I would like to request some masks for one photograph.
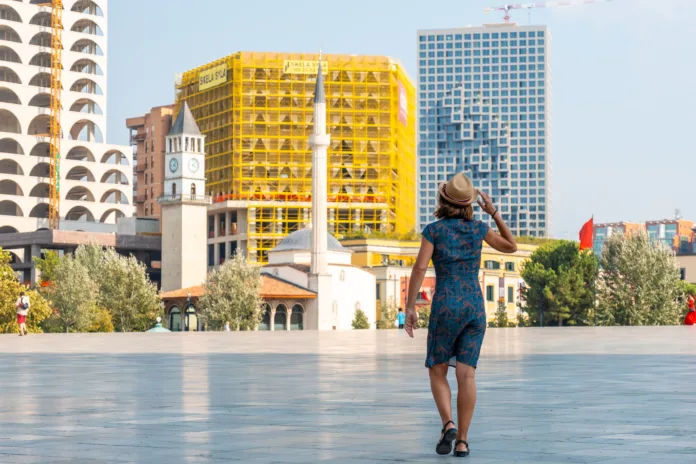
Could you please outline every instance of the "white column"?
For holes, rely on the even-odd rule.
[[[312,167],[312,249],[311,274],[328,275],[327,250],[327,149],[330,143],[330,135],[326,134],[326,104],[322,102],[314,102],[314,133],[309,137],[313,160]]]
[[[276,226],[276,233],[278,234],[282,234],[283,232],[283,208],[278,208],[276,211],[276,221],[277,219]]]
[[[331,234],[335,234],[335,215],[336,211],[335,208],[330,208],[328,212],[329,218],[328,223],[329,231]]]

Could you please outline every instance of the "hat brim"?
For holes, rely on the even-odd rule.
[[[469,206],[473,205],[477,201],[479,194],[478,189],[473,188],[474,193],[471,199],[467,201],[460,201],[455,199],[448,195],[445,189],[447,182],[442,182],[438,189],[440,196],[444,198],[448,202],[458,206]]]

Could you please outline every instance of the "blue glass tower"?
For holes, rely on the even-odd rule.
[[[419,187],[418,216],[420,228],[433,220],[438,185],[460,170],[468,174],[476,187],[491,195],[514,234],[547,237],[550,226],[550,183],[551,127],[550,110],[551,88],[550,65],[550,35],[545,26],[518,26],[513,23],[455,29],[418,31],[419,138],[418,153]],[[494,224],[475,207],[477,218]]]

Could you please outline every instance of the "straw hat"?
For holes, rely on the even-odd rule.
[[[474,188],[470,179],[464,173],[458,173],[447,182],[443,182],[439,187],[439,192],[442,198],[455,205],[462,206],[466,206],[474,204],[478,197],[478,191]]]

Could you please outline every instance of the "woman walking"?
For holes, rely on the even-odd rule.
[[[476,401],[475,372],[486,328],[486,314],[478,277],[481,257],[482,241],[500,252],[513,253],[518,249],[515,240],[489,196],[475,189],[468,177],[461,173],[439,187],[438,205],[434,216],[439,220],[424,227],[421,247],[409,283],[405,329],[411,338],[418,319],[415,307],[418,292],[431,258],[436,270],[436,288],[432,303],[428,332],[426,366],[429,370],[431,390],[443,425],[436,452],[442,455],[452,453],[452,442],[456,440],[453,455],[463,457],[469,455],[468,432]],[[450,386],[446,377],[451,357],[456,359],[456,377],[458,385],[457,411],[458,429],[452,419]],[[477,200],[480,207],[494,219],[500,234],[490,229],[485,223],[473,219],[473,205]]]

